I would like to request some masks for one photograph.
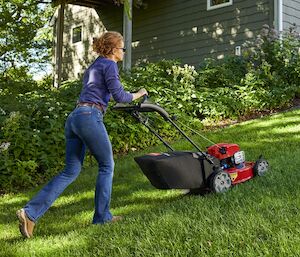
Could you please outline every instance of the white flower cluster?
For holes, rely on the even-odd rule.
[[[3,142],[0,146],[0,153],[6,151],[9,147],[11,144],[10,142]]]
[[[195,67],[191,65],[186,64],[182,67],[174,65],[172,67],[172,71],[167,71],[169,74],[172,73],[174,74],[174,80],[177,80],[178,77],[181,77],[180,82],[181,83],[187,83],[194,82],[195,80],[195,75],[196,77],[198,73],[197,72],[195,69]]]
[[[10,113],[10,118],[14,118],[18,116],[19,114],[19,112],[14,112],[14,111]]]

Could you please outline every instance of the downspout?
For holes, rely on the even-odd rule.
[[[279,36],[281,40],[282,39],[283,25],[283,0],[274,0],[274,17],[275,29],[279,32]]]
[[[132,2],[134,1],[130,0],[128,0],[124,2],[123,19],[123,31],[124,41],[124,45],[126,49],[126,53],[124,57],[123,66],[123,70],[128,73],[129,73],[131,69],[132,49]]]

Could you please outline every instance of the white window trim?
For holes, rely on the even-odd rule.
[[[224,3],[212,6],[211,5],[211,0],[207,0],[207,8],[208,12],[210,10],[212,10],[225,7],[228,6],[233,5],[233,0],[229,0],[229,2]]]
[[[79,44],[83,42],[83,23],[79,23],[81,24],[78,24],[71,26],[71,31],[70,35],[71,33],[70,43],[73,45]],[[81,41],[80,41],[73,43],[73,32],[74,28],[78,28],[76,27],[81,27]]]

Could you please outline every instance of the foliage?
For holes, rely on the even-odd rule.
[[[182,116],[183,113],[189,115],[194,113],[193,101],[196,97],[195,78],[197,76],[197,72],[193,66],[185,65],[182,68],[179,63],[175,61],[163,61],[156,63],[151,63],[143,67],[138,67],[134,68],[130,77],[124,79],[123,83],[129,88],[133,90],[143,87],[147,88],[150,96],[153,101],[165,107],[170,113]]]
[[[296,32],[295,27],[291,27],[289,31],[279,35],[278,32],[266,25],[265,24],[261,32],[257,37],[255,41],[247,41],[244,46],[247,50],[244,54],[244,58],[248,65],[248,69],[257,71],[261,70],[261,75],[265,77],[268,81],[274,78],[280,78],[281,88],[287,86],[294,89],[299,92],[300,78],[300,39],[300,35]],[[270,85],[273,85],[271,81]],[[280,85],[278,85],[279,89]]]
[[[241,78],[244,77],[247,71],[246,66],[246,62],[241,58],[234,56],[227,56],[222,60],[218,60],[207,58],[200,67],[199,75],[198,79],[197,84],[200,87],[216,88],[220,87],[224,88],[226,87],[230,87],[235,84],[239,83]]]
[[[50,27],[45,26],[53,13],[51,5],[45,7],[38,4],[36,0],[28,0],[24,1],[16,0],[4,1],[6,0],[0,0],[0,13],[1,11],[0,23],[0,80],[14,80],[10,77],[12,70],[18,72],[21,70],[24,71],[24,67],[28,66],[28,64],[35,65],[38,65],[41,70],[44,63],[49,62],[50,55],[51,41],[52,43]],[[19,73],[22,75],[27,75],[23,73]]]
[[[299,54],[295,55],[299,45],[293,34],[287,34],[282,42],[287,48],[281,48],[281,43],[276,39],[270,39],[259,36],[264,39],[258,44],[249,45],[244,57],[229,57],[222,61],[208,60],[199,68],[187,65],[181,65],[176,61],[168,61],[164,60],[157,63],[150,63],[134,68],[130,76],[121,75],[123,84],[126,90],[135,91],[144,86],[150,94],[150,100],[159,104],[172,116],[176,116],[179,121],[197,130],[202,128],[204,122],[213,122],[224,119],[237,119],[265,111],[271,111],[289,106],[299,90]],[[59,90],[51,88],[49,78],[43,82],[37,83],[29,77],[24,81],[18,80],[18,75],[12,72],[15,82],[9,81],[1,84],[0,95],[0,189],[8,191],[33,186],[50,177],[64,167],[64,123],[67,115],[74,107],[81,88],[81,83],[77,81],[64,83]],[[145,128],[136,122],[128,115],[124,115],[112,110],[112,102],[105,117],[105,123],[108,131],[116,154],[135,151],[159,143],[158,139]],[[179,137],[175,129],[169,124],[163,121],[161,117],[151,114],[149,123],[169,142]],[[20,69],[19,72],[27,72]]]
[[[64,120],[66,116],[72,109],[76,101],[79,91],[78,83],[68,83],[67,86],[60,91],[36,87],[35,91],[27,91],[24,87],[23,90],[27,93],[19,94],[14,94],[7,90],[2,90],[0,101],[6,105],[1,105],[2,114],[0,117],[1,124],[0,137],[1,139],[0,144],[9,144],[8,150],[1,151],[0,160],[0,169],[1,177],[0,182],[1,188],[13,188],[16,190],[22,187],[37,185],[54,174],[62,168],[64,157]],[[61,99],[68,99],[66,102]],[[23,173],[28,175],[21,176]]]

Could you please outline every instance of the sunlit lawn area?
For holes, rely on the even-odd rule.
[[[164,257],[177,256],[246,256],[254,257],[261,256],[300,256],[300,116],[300,109],[249,121],[204,134],[215,142],[237,142],[245,152],[247,160],[255,160],[261,153],[270,162],[271,170],[266,176],[256,178],[233,188],[225,194],[210,194],[203,196],[184,196],[181,190],[172,190],[164,191],[155,189],[142,173],[132,158],[142,153],[131,154],[117,159],[114,180],[114,188],[111,206],[114,215],[124,215],[124,220],[116,224],[92,225],[94,184],[97,168],[86,168],[79,177],[63,194],[40,220],[37,225],[34,238],[27,240],[20,237],[15,211],[26,203],[38,189],[19,194],[0,196],[0,256],[117,256],[160,256]],[[190,149],[187,141],[180,141],[173,144],[177,149]],[[164,151],[164,147],[160,146],[144,151]],[[194,137],[203,146],[209,145],[200,138]]]

